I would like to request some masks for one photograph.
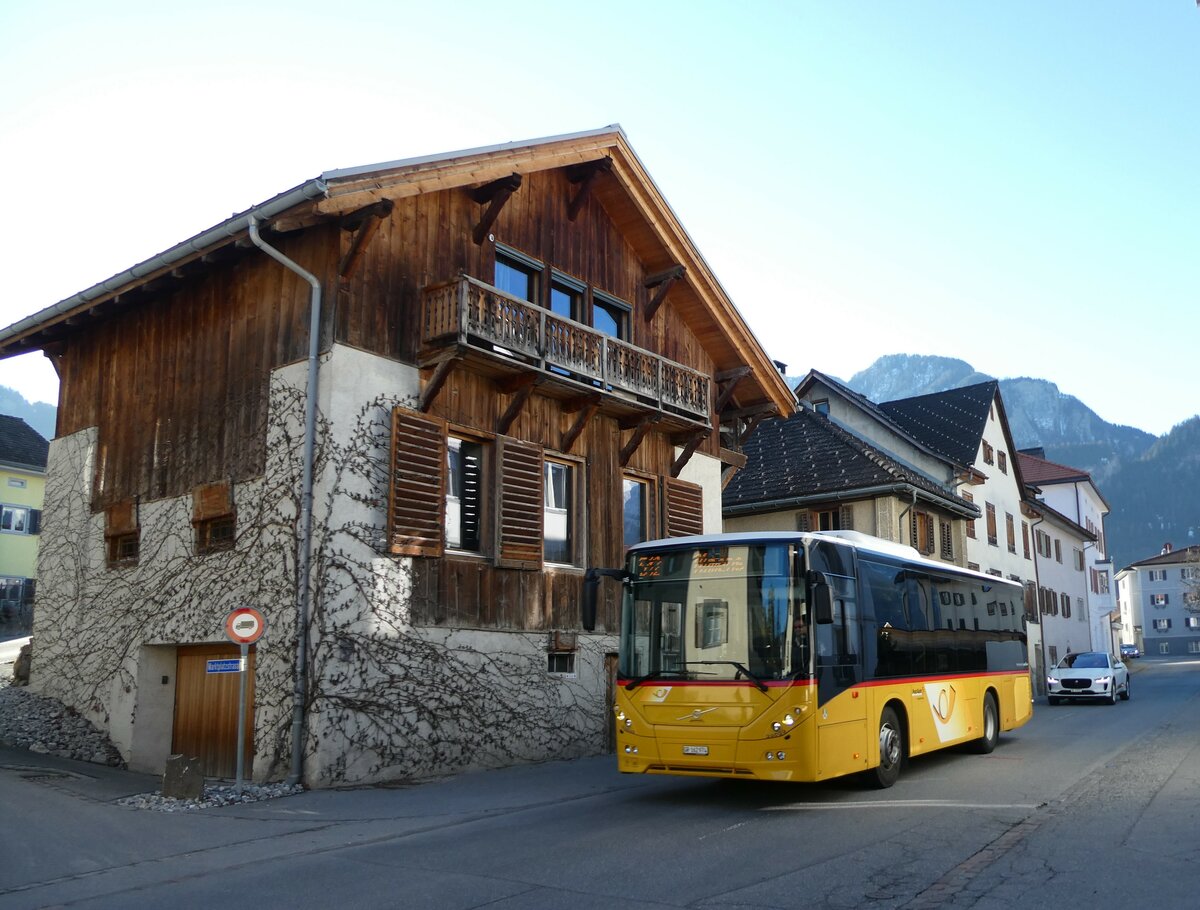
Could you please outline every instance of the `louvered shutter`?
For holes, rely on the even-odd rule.
[[[35,535],[40,533],[41,515],[41,510],[31,509],[29,513],[29,518],[27,528],[27,533],[31,535]]]
[[[388,521],[388,538],[390,552],[397,555],[416,556],[441,556],[444,551],[445,496],[446,478],[446,421],[398,407],[393,410]]]
[[[935,551],[934,517],[928,515],[924,515],[924,526],[925,536],[923,553],[927,555],[932,555]]]
[[[666,537],[694,535],[703,533],[703,501],[702,488],[696,484],[667,477],[665,484],[666,514]]]
[[[812,530],[812,521],[811,512],[805,510],[797,514],[797,530],[801,532],[808,532]]]
[[[540,446],[500,435],[497,439],[498,491],[495,565],[502,567],[531,570],[541,568],[543,561],[544,478],[543,471],[543,452]]]

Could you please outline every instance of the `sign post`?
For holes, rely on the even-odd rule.
[[[243,789],[246,706],[246,681],[249,645],[260,639],[265,630],[265,622],[260,612],[250,606],[232,610],[225,620],[226,636],[240,647],[240,665],[237,730],[236,778],[235,785],[236,792],[240,795]]]

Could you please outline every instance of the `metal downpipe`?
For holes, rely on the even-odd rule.
[[[319,279],[262,240],[257,227],[257,221],[252,214],[248,220],[249,237],[256,246],[287,268],[306,280],[312,286],[310,312],[308,366],[305,402],[305,421],[299,531],[296,556],[297,574],[296,609],[297,634],[295,680],[293,698],[291,770],[287,782],[294,785],[303,780],[305,700],[307,673],[308,627],[311,552],[313,485],[322,290]]]

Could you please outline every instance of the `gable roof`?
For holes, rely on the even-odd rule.
[[[21,418],[0,414],[0,464],[16,467],[29,468],[44,472],[48,458],[49,442]]]
[[[1200,563],[1200,545],[1192,545],[1178,549],[1173,549],[1169,552],[1162,553],[1131,563],[1125,570],[1147,567],[1154,567],[1162,565],[1172,565],[1184,563]]]
[[[730,515],[781,508],[835,498],[904,491],[917,493],[920,498],[969,517],[978,517],[978,508],[836,425],[827,416],[803,407],[787,418],[763,421],[742,447],[748,461],[726,486],[723,496],[725,513]]]
[[[849,404],[898,435],[904,438],[915,447],[928,454],[955,465],[964,466],[959,462],[955,462],[942,452],[932,449],[921,440],[912,435],[877,404],[855,390],[836,379],[815,369],[811,369],[795,388],[796,397],[804,400],[817,382],[823,384]]]
[[[1045,487],[1059,484],[1088,483],[1105,508],[1112,510],[1088,471],[1059,464],[1030,454],[1026,451],[1018,451],[1017,458],[1022,475],[1027,485],[1035,487]]]
[[[122,294],[153,279],[171,276],[179,268],[246,237],[251,219],[266,229],[296,230],[344,218],[376,202],[450,189],[474,187],[500,178],[611,159],[610,176],[597,181],[592,191],[651,273],[682,264],[686,279],[674,283],[670,299],[720,371],[750,366],[753,372],[741,381],[734,397],[743,408],[761,404],[785,415],[793,410],[795,397],[627,142],[624,131],[616,124],[594,130],[330,171],[240,213],[140,263],[0,331],[0,358],[17,355],[50,344],[46,331],[71,320],[73,324],[103,315],[106,307]]]
[[[960,465],[969,466],[975,462],[992,403],[995,399],[999,384],[994,380],[947,391],[880,403],[879,408],[912,436]]]

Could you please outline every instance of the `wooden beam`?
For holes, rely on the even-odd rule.
[[[775,404],[769,402],[738,409],[732,409],[718,415],[720,419],[725,420],[753,417],[763,418],[777,415],[778,411]]]
[[[641,417],[633,427],[634,431],[630,439],[621,450],[620,457],[620,465],[624,468],[640,446],[646,434],[661,418],[657,415],[647,415]]]
[[[683,446],[683,450],[672,466],[671,471],[671,477],[678,477],[681,472],[704,439],[707,435],[707,431],[698,431],[693,433],[689,441]]]
[[[645,279],[644,286],[648,289],[657,288],[656,292],[648,303],[644,316],[646,323],[651,321],[664,300],[666,295],[674,283],[684,277],[686,270],[684,266],[677,264],[666,270],[649,276]]]
[[[580,184],[578,191],[568,206],[568,220],[574,222],[587,199],[596,180],[600,175],[611,171],[614,162],[609,156],[596,161],[571,167],[566,170],[567,177],[571,182]]]
[[[496,425],[496,433],[505,435],[531,396],[535,387],[541,384],[543,378],[536,374],[520,374],[513,399],[504,413],[498,419]],[[501,387],[501,383],[497,383],[497,387]]]
[[[339,264],[338,275],[340,280],[347,281],[357,267],[366,249],[382,221],[394,209],[394,204],[389,200],[384,200],[353,213],[344,220],[343,230],[355,231],[355,235],[349,248]]]
[[[504,394],[511,394],[531,385],[540,383],[540,377],[534,372],[521,372],[509,376],[495,379],[492,384],[498,391]]]
[[[507,200],[521,186],[522,178],[520,174],[514,173],[507,177],[501,178],[471,191],[471,198],[478,203],[490,202],[489,207],[473,231],[473,239],[476,245],[482,244]]]
[[[600,395],[595,395],[580,409],[577,417],[573,424],[562,437],[560,451],[568,454],[586,426],[600,406]]]
[[[722,463],[732,466],[737,469],[742,468],[747,464],[747,455],[729,448],[722,447],[720,450],[720,459]]]
[[[459,358],[455,357],[448,357],[437,365],[429,381],[421,393],[418,406],[419,412],[426,412],[429,408],[440,391]]]
[[[739,446],[743,445],[756,428],[760,422],[768,416],[766,413],[750,416],[745,422],[737,436],[736,442]]]
[[[740,368],[719,372],[715,378],[719,384],[725,383],[724,387],[719,394],[713,410],[719,415],[730,401],[739,382],[753,371],[748,365]]]
[[[349,232],[357,231],[370,220],[389,217],[394,209],[394,202],[389,199],[385,199],[362,207],[350,213],[343,217],[341,224],[343,230]]]
[[[726,465],[722,467],[721,480],[721,485],[723,491],[739,469],[731,465]]]

